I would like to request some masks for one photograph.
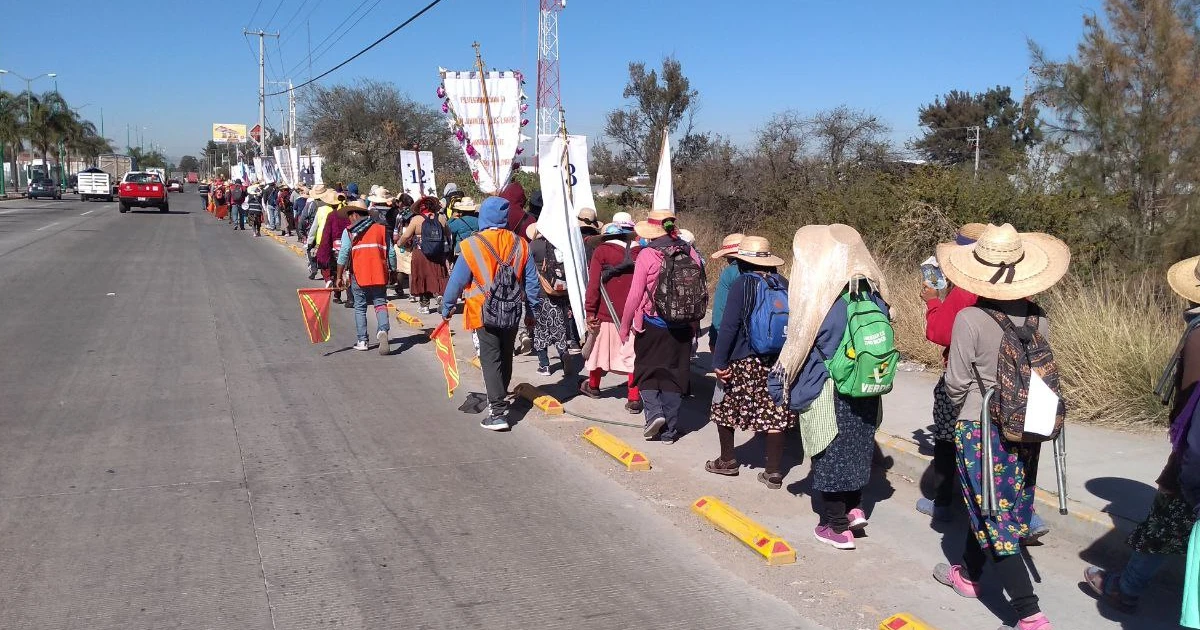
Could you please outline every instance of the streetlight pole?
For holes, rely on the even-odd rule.
[[[18,73],[0,68],[0,75],[5,74],[12,74],[16,77],[26,82],[27,108],[27,123],[32,126],[32,109],[31,105],[32,93],[32,82],[44,77],[49,78],[54,78],[58,75],[52,72],[43,74],[33,77],[26,77]],[[2,192],[3,188],[0,188],[0,192]],[[32,135],[29,139],[32,140]],[[0,168],[1,173],[3,168]]]

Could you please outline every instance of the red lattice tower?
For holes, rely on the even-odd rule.
[[[566,0],[540,0],[538,55],[538,77],[536,103],[536,118],[535,129],[537,135],[559,133],[559,111],[562,105],[560,86],[559,41],[559,15],[566,5]],[[535,138],[535,147],[539,144]]]

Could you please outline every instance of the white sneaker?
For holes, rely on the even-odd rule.
[[[369,348],[367,342],[364,340],[359,340],[353,347],[354,350],[361,351],[367,351]]]
[[[326,281],[325,286],[325,288],[333,288],[333,283],[330,279],[330,281]]]
[[[383,330],[377,332],[379,354],[386,356],[390,354],[388,331],[381,331]]]

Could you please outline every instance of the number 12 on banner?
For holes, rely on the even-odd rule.
[[[437,187],[435,169],[432,153],[428,151],[415,151],[407,150],[400,152],[403,176],[404,192],[417,199],[423,196],[437,196]]]

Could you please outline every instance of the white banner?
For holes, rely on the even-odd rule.
[[[279,182],[286,182],[290,187],[295,187],[300,183],[297,177],[298,169],[298,148],[290,148],[278,147],[273,150],[275,157],[276,166],[279,174]]]
[[[587,280],[587,263],[585,246],[578,222],[578,208],[593,206],[588,170],[586,136],[574,136],[542,135],[539,139],[539,176],[543,202],[543,208],[538,223],[538,230],[562,255],[573,316],[579,332],[586,330],[584,303]]]
[[[453,72],[442,69],[443,86],[438,90],[445,98],[443,109],[449,116],[448,124],[462,146],[474,178],[483,193],[494,194],[507,182],[513,160],[517,153],[518,145],[525,139],[521,133],[522,126],[528,122],[521,117],[525,99],[519,73],[511,72],[488,72],[483,80],[476,72]],[[483,98],[486,86],[487,99]]]
[[[299,155],[299,163],[302,179],[308,186],[323,185],[322,173],[323,157],[314,154],[312,155]]]
[[[668,133],[664,129],[663,134],[660,158],[653,195],[652,210],[675,210],[673,190],[673,180],[671,166],[671,160],[670,139]]]
[[[255,158],[255,163],[259,179],[264,182],[277,182],[281,181],[281,177],[275,159],[270,156],[265,158]]]
[[[419,199],[424,196],[438,197],[437,186],[432,153],[428,151],[410,151],[400,151],[401,176],[404,192],[408,194],[415,200]]]

